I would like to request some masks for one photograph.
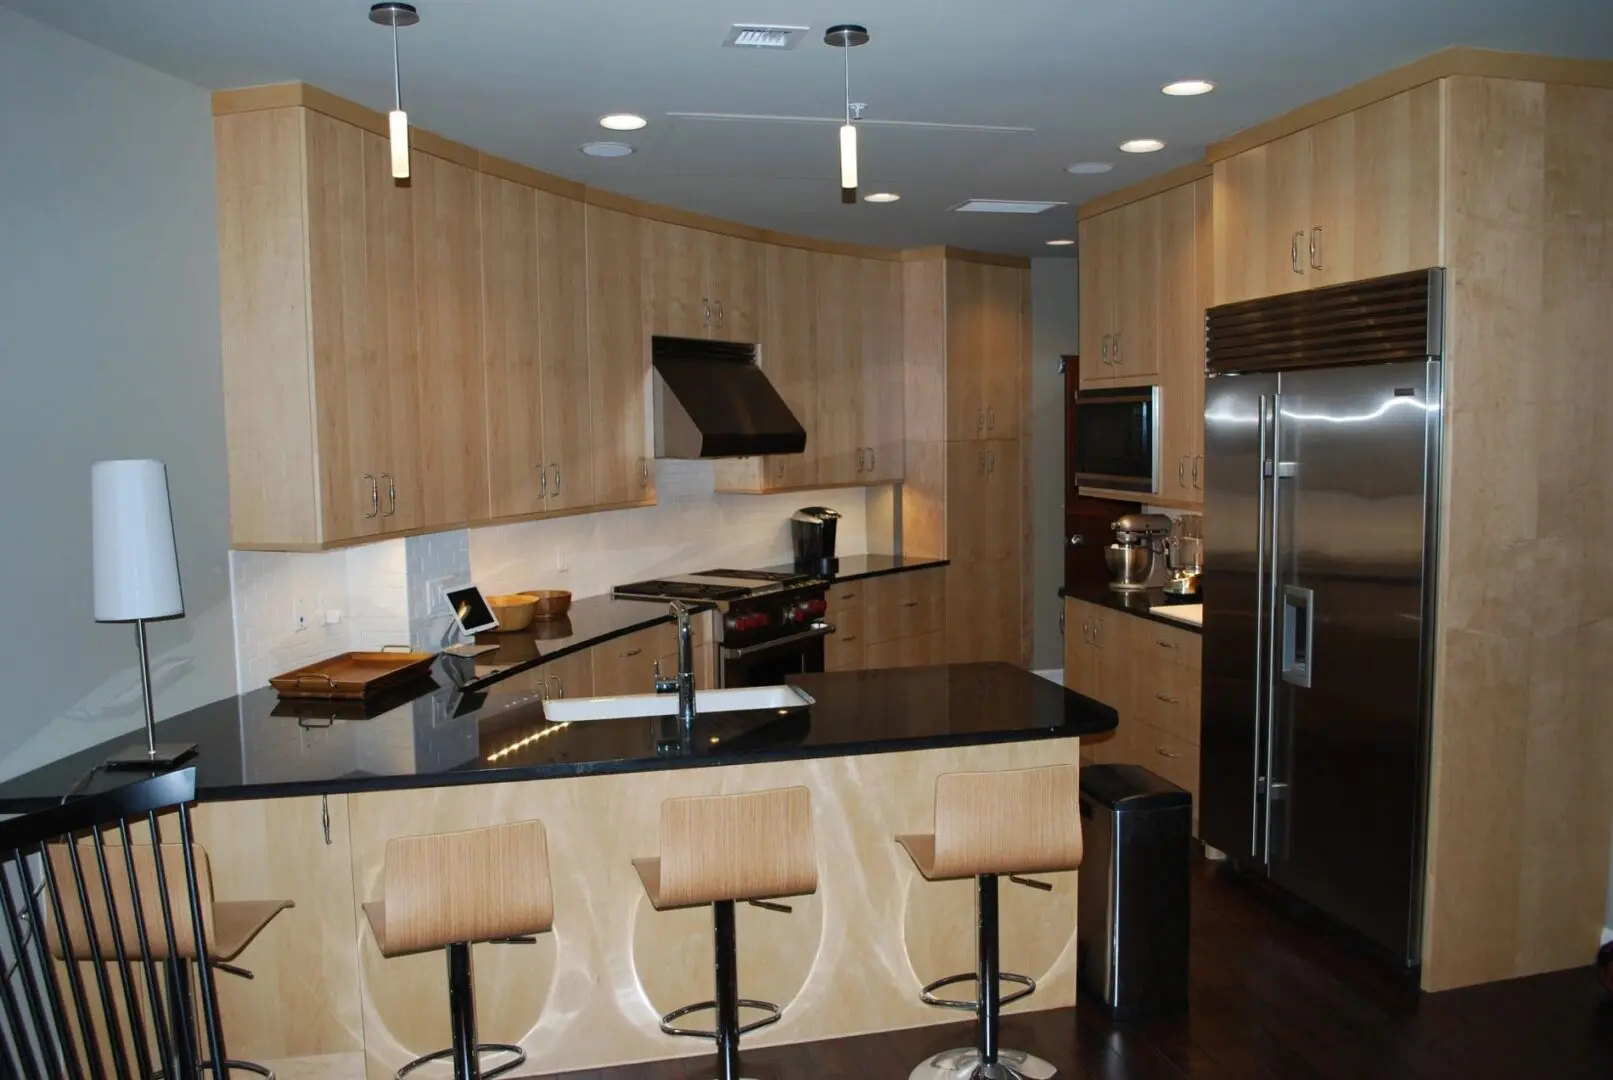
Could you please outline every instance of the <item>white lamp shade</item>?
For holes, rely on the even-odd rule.
[[[92,505],[94,612],[96,621],[126,621],[182,615],[183,608],[165,467],[159,460],[105,460],[92,465]]]

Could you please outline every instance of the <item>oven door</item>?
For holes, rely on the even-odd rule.
[[[1160,450],[1159,393],[1157,385],[1080,391],[1075,399],[1077,421],[1075,430],[1074,469],[1076,486],[1141,493],[1156,493]]]
[[[825,640],[836,629],[827,622],[817,622],[797,633],[770,641],[738,648],[722,647],[720,655],[719,685],[724,688],[738,688],[784,684],[788,676],[823,672],[825,660]]]

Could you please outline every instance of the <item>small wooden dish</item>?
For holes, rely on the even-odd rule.
[[[530,627],[538,601],[527,593],[487,596],[486,601],[499,623],[496,633],[510,633],[524,631]]]
[[[360,699],[398,685],[425,673],[435,659],[435,654],[400,650],[346,652],[273,677],[269,682],[284,698]]]
[[[572,594],[565,590],[525,590],[521,595],[534,598],[536,603],[532,618],[538,621],[547,621],[557,619],[566,615],[571,604]]]

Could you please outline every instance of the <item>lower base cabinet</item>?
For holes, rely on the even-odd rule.
[[[838,584],[829,589],[827,619],[837,629],[825,642],[825,670],[840,671],[932,665],[946,663],[945,604],[945,567],[935,567]]]
[[[1201,658],[1201,639],[1197,633],[1074,599],[1066,599],[1065,638],[1065,685],[1116,708],[1120,714],[1119,727],[1112,733],[1083,740],[1081,756],[1084,763],[1129,763],[1141,765],[1193,794],[1195,832],[1198,818]]]

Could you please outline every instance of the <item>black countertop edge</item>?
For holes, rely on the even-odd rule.
[[[386,775],[212,788],[197,787],[196,802],[210,803],[488,785],[531,781],[735,766],[746,764],[832,758],[1074,738],[1105,733],[1117,727],[1118,723],[1072,731],[1063,727],[992,732],[956,736],[896,739],[867,742],[852,749],[840,745],[754,750],[725,754],[640,758],[496,769],[478,769],[419,775]],[[60,798],[0,800],[0,815],[28,813],[60,804]],[[131,770],[118,774],[133,780],[147,777]]]
[[[950,565],[950,559],[928,556],[879,555],[859,555],[839,557],[837,568],[831,571],[811,570],[805,571],[833,585]],[[774,572],[791,572],[801,568],[792,563],[762,568]]]
[[[1158,614],[1156,609],[1173,606],[1202,604],[1202,596],[1173,596],[1158,588],[1142,590],[1119,591],[1100,584],[1061,587],[1057,594],[1062,598],[1074,599],[1135,616],[1189,632],[1202,634],[1202,626]]]

